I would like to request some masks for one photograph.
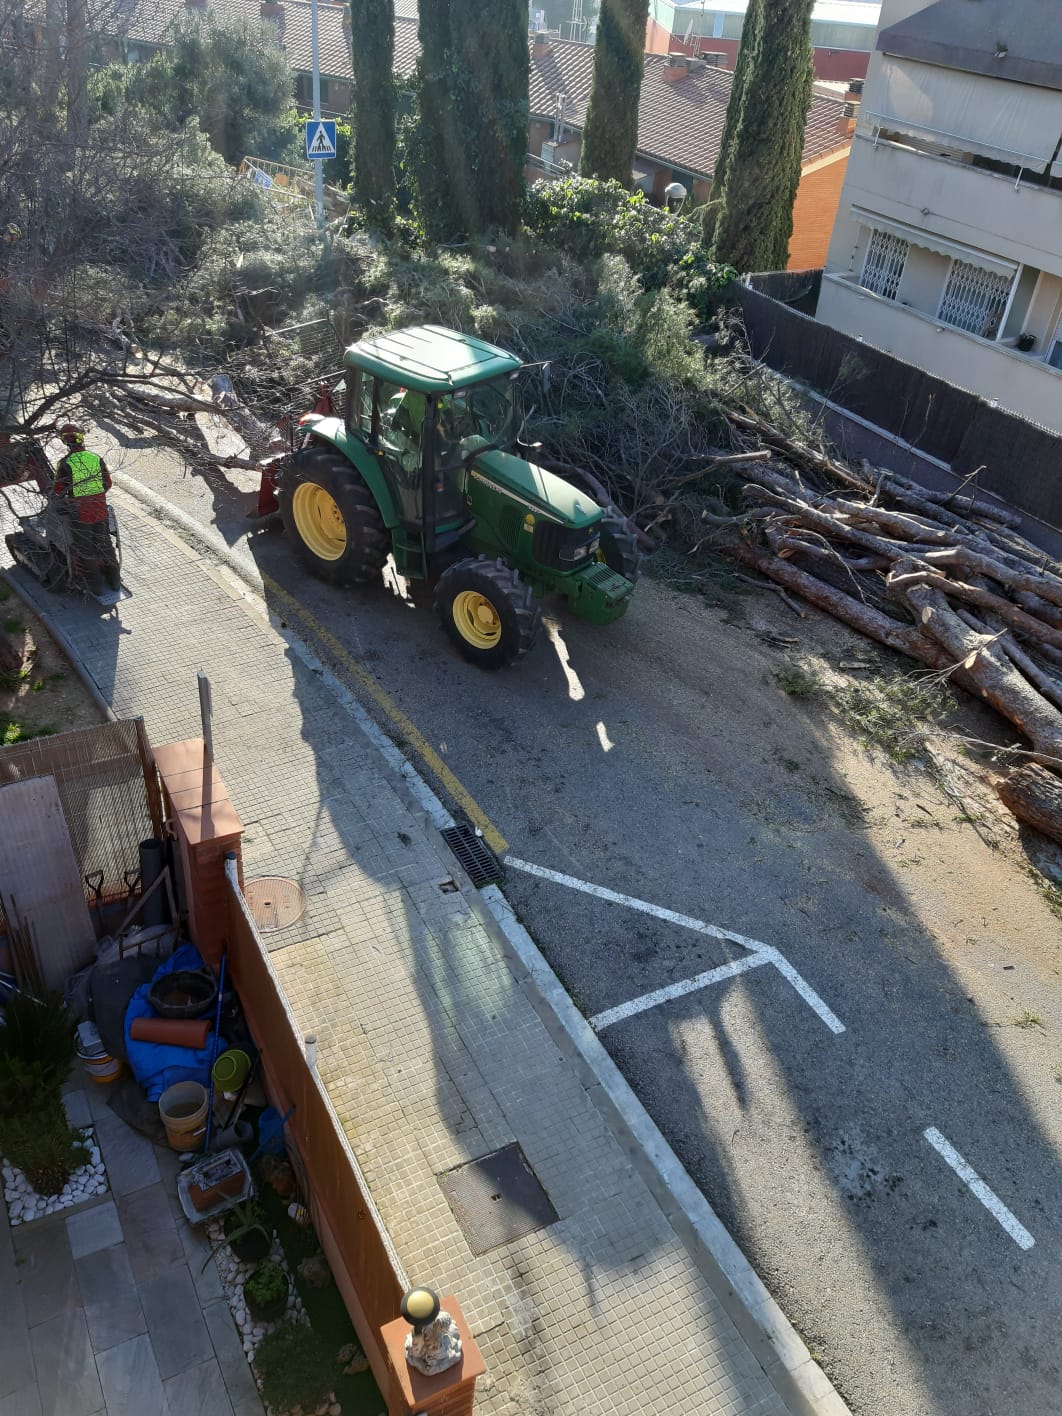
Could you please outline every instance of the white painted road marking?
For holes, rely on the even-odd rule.
[[[930,1127],[924,1133],[925,1138],[964,1182],[1010,1236],[1024,1251],[1033,1247],[1035,1241],[1032,1236],[964,1159],[935,1127]]]
[[[752,954],[700,974],[692,978],[666,987],[619,1005],[589,1018],[588,1023],[597,1033],[606,1027],[642,1012],[647,1011],[660,1004],[702,989],[731,977],[774,961],[767,954]]]
[[[652,916],[684,928],[747,948],[755,957],[752,961],[737,960],[743,967],[733,972],[740,972],[754,964],[769,962],[774,965],[833,1033],[840,1035],[846,1028],[821,998],[775,947],[648,902],[506,855],[503,860],[506,866]],[[656,1003],[639,999],[596,1016],[609,1022],[591,1021],[596,1030],[624,1017],[643,1011]],[[693,991],[695,987],[704,987],[715,981],[718,969],[699,976],[704,982],[689,981],[691,986],[676,985],[645,996],[658,1002]],[[731,965],[720,966],[729,970]]]

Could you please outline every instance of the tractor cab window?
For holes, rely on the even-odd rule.
[[[372,439],[373,400],[373,380],[366,374],[355,370],[348,378],[347,403],[350,425],[353,431],[360,433],[365,442]]]
[[[440,470],[459,463],[475,445],[468,439],[480,439],[505,449],[512,443],[515,409],[515,387],[512,379],[499,379],[438,396],[436,404],[435,464]]]
[[[412,476],[420,471],[422,456],[422,431],[428,402],[424,394],[379,379],[376,384],[376,401],[378,413],[378,438],[380,446],[397,464],[407,476]]]

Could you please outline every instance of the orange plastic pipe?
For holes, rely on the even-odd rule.
[[[206,1044],[211,1028],[210,1019],[171,1019],[138,1017],[130,1025],[130,1036],[132,1040],[149,1042],[201,1050]]]

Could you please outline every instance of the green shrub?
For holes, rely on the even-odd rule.
[[[253,1362],[262,1382],[262,1395],[266,1404],[275,1411],[288,1411],[298,1407],[312,1411],[330,1394],[339,1375],[338,1363],[309,1325],[286,1324],[267,1336],[259,1343]]]
[[[22,1169],[38,1194],[58,1194],[74,1169],[84,1161],[84,1147],[79,1133],[70,1129],[60,1091],[77,1053],[73,1019],[62,1003],[40,1003],[24,994],[15,993],[5,1007],[5,1026],[0,1029],[0,1151],[10,1163]]]
[[[278,1301],[281,1296],[287,1297],[289,1290],[289,1280],[285,1271],[278,1265],[267,1261],[254,1270],[244,1285],[244,1291],[248,1299],[261,1306],[268,1306]]]
[[[711,311],[720,292],[735,275],[730,267],[711,262],[701,241],[700,224],[651,205],[640,191],[631,192],[615,181],[600,181],[574,175],[551,182],[539,181],[528,190],[524,205],[524,219],[527,229],[584,262],[609,254],[622,256],[647,292],[667,287],[687,302],[702,320]]]

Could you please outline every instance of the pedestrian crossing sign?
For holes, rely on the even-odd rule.
[[[305,123],[305,142],[307,158],[313,160],[325,160],[336,156],[336,120],[307,119]]]

